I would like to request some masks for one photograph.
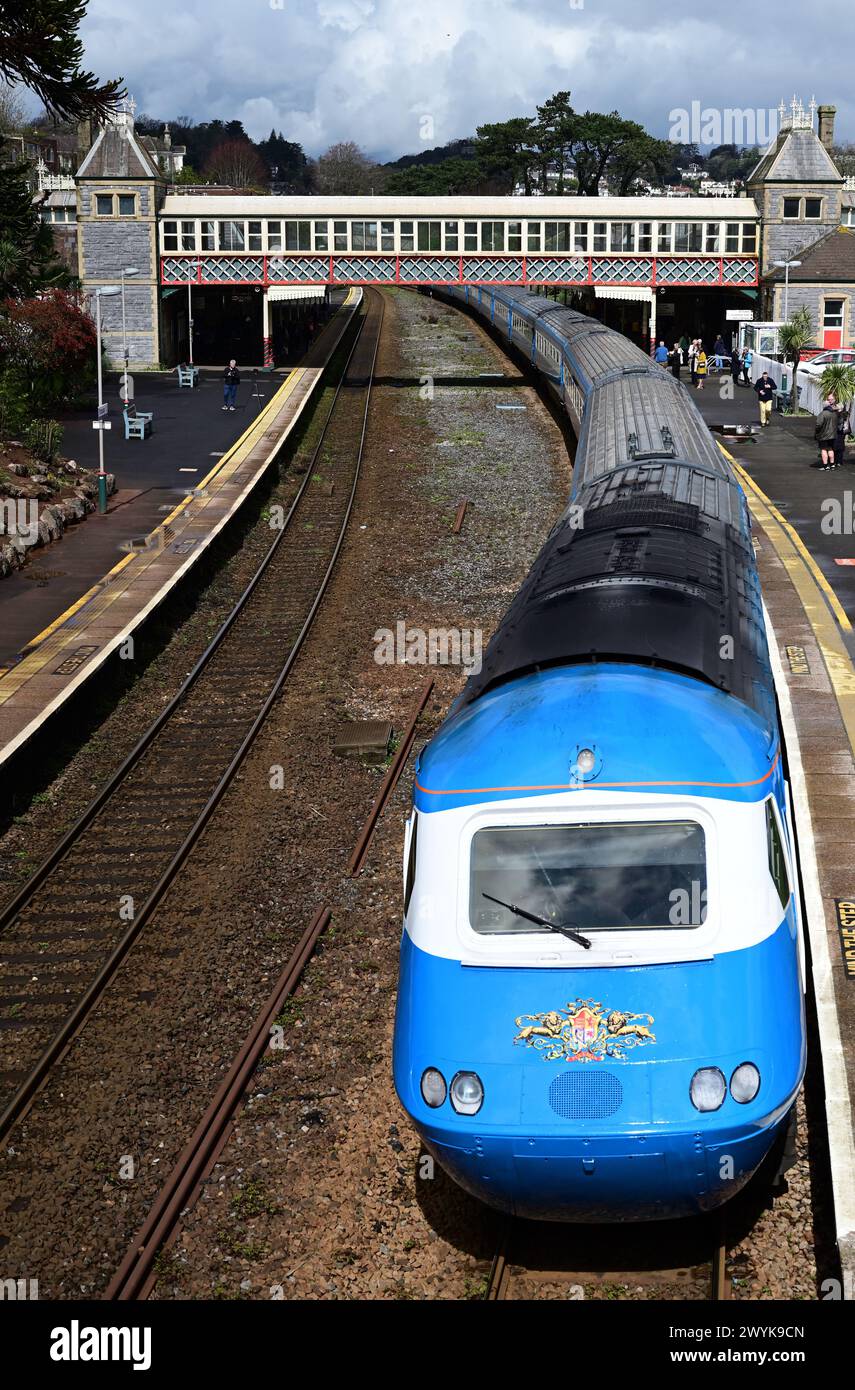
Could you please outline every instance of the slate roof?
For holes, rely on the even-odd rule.
[[[812,129],[802,128],[788,129],[781,132],[763,155],[748,179],[749,185],[759,182],[832,182],[839,183],[844,180],[825,147]]]
[[[800,266],[792,268],[789,275],[790,284],[805,282],[855,283],[855,228],[842,227],[833,230],[799,253]],[[785,273],[782,267],[767,278],[783,282]]]
[[[162,178],[155,158],[141,139],[132,132],[126,132],[120,128],[111,126],[101,130],[92,147],[78,170],[78,177],[91,178]]]

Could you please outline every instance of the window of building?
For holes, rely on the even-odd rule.
[[[464,251],[469,252],[474,252],[478,250],[478,222],[470,221],[464,223]]]
[[[95,194],[96,215],[100,217],[113,215],[113,194]]]
[[[577,252],[587,253],[589,242],[589,227],[587,222],[574,222],[574,236],[573,249]]]
[[[613,222],[610,227],[610,251],[615,252],[632,252],[635,248],[635,224],[631,222]]]
[[[219,251],[245,251],[245,224],[241,221],[233,221],[220,221],[218,225]]]
[[[401,221],[400,226],[400,250],[403,252],[411,252],[414,248],[414,223],[411,221]]]
[[[706,253],[711,254],[718,254],[720,250],[720,223],[707,223],[705,227],[705,235],[704,248]]]
[[[842,330],[844,323],[844,299],[828,299],[824,301],[823,322],[823,328],[832,330],[836,329]]]
[[[417,224],[417,247],[419,251],[441,251],[441,223],[437,221],[424,222],[420,220]]]
[[[640,253],[651,252],[652,248],[652,222],[643,222],[638,224],[638,237],[637,248]]]
[[[537,222],[527,222],[527,250],[530,252],[540,252],[542,248],[542,230],[541,223]]]
[[[509,222],[507,232],[507,250],[510,252],[521,252],[522,248],[522,222]]]
[[[136,194],[120,194],[118,197],[118,205],[119,215],[125,217],[134,217],[136,214]]]
[[[390,252],[395,250],[394,221],[382,221],[380,224],[380,245],[382,251]]]
[[[594,253],[601,252],[607,251],[607,222],[594,222],[593,227],[593,249]]]
[[[277,221],[268,221],[266,225],[267,251],[277,253],[282,251],[282,241],[281,222]]]
[[[822,213],[822,197],[805,197],[805,211],[804,215],[806,220],[820,220]]]
[[[742,251],[746,253],[752,254],[756,253],[757,243],[757,229],[755,224],[743,224],[742,231]]]
[[[311,249],[310,226],[309,221],[286,221],[285,226],[285,251],[303,251]]]
[[[378,229],[376,221],[356,221],[351,224],[351,248],[355,251],[376,251],[378,247]]]
[[[313,226],[314,244],[314,250],[322,252],[327,252],[329,248],[329,242],[328,221],[315,221]]]
[[[196,234],[194,221],[181,221],[181,247],[182,251],[189,252],[195,251],[196,247]]]
[[[495,221],[483,221],[481,225],[481,249],[485,251],[500,252],[504,250],[504,241],[505,227],[503,222]]]
[[[344,221],[335,221],[333,225],[334,251],[338,252],[348,250],[348,224]]]
[[[725,226],[725,252],[728,254],[735,254],[739,252],[740,248],[740,223],[727,223]]]
[[[258,252],[262,251],[262,225],[260,221],[250,221],[247,226],[247,246],[249,250]]]
[[[215,225],[213,221],[209,220],[201,221],[200,228],[200,249],[203,251],[213,252],[215,249]]]
[[[459,247],[459,225],[457,221],[446,221],[443,225],[443,231],[444,249],[449,252],[457,252]]]
[[[658,253],[670,252],[672,248],[672,224],[668,222],[660,222],[658,225],[657,248]]]
[[[797,197],[785,197],[783,201],[783,219],[796,220],[800,217],[801,199]]]
[[[697,223],[676,223],[674,229],[674,252],[700,252],[702,248],[702,242],[703,224]]]
[[[165,221],[163,224],[163,248],[165,252],[173,252],[178,250],[178,230],[176,221]]]
[[[568,252],[571,248],[571,238],[572,224],[568,222],[549,221],[544,224],[545,230],[544,250],[548,252]]]

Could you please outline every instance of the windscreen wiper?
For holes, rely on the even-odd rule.
[[[586,949],[590,949],[592,944],[589,939],[568,925],[554,923],[543,917],[523,909],[516,905],[502,901],[482,890],[483,897],[503,907],[513,914],[521,917],[533,923],[542,925],[549,930],[564,935]]]

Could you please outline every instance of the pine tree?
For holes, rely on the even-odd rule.
[[[0,0],[0,76],[12,85],[21,83],[40,97],[48,110],[60,117],[102,119],[115,108],[124,93],[119,79],[100,85],[95,75],[81,68],[84,48],[77,32],[86,12],[86,0]]]
[[[0,297],[5,298],[23,298],[46,288],[68,286],[71,277],[56,253],[50,227],[42,222],[33,203],[27,180],[28,167],[25,163],[0,166]]]

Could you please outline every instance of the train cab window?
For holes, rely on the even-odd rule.
[[[201,251],[211,252],[215,250],[215,225],[213,221],[209,220],[205,220],[200,223],[200,247]]]
[[[282,248],[282,234],[280,221],[268,221],[266,225],[267,239],[267,248],[268,252],[281,252]]]
[[[387,252],[395,250],[394,221],[382,221],[380,224],[380,242],[381,250]]]
[[[313,226],[314,244],[314,250],[321,252],[328,252],[329,248],[329,234],[327,221],[315,221]]]
[[[400,222],[400,250],[403,252],[411,252],[414,248],[414,222],[406,220]]]
[[[593,252],[607,252],[607,222],[593,222]]]
[[[639,253],[649,253],[652,249],[652,222],[642,222],[638,224],[638,242],[637,249]]]
[[[407,915],[415,883],[416,869],[418,814],[415,808],[412,813],[412,823],[405,875],[404,896],[404,917]]]
[[[766,803],[766,822],[769,868],[783,908],[786,908],[790,898],[790,889],[785,856],[779,826],[771,797]]]
[[[464,223],[464,251],[469,252],[474,252],[478,250],[478,223],[470,220]]]
[[[417,247],[419,251],[441,251],[441,223],[437,221],[418,221],[417,226]]]
[[[522,249],[522,222],[508,222],[507,249],[510,252],[520,252]]]
[[[527,250],[530,252],[540,252],[542,248],[542,227],[540,222],[527,222]]]
[[[348,250],[348,225],[346,221],[334,221],[333,226],[334,249],[336,252]]]
[[[502,827],[476,831],[471,844],[469,921],[476,933],[504,935],[547,931],[510,910],[511,904],[557,925],[569,925],[580,931],[698,928],[705,920],[707,891],[705,839],[701,826],[692,821],[668,821]]]
[[[458,252],[459,246],[458,223],[455,221],[446,221],[443,225],[443,229],[444,251]]]

